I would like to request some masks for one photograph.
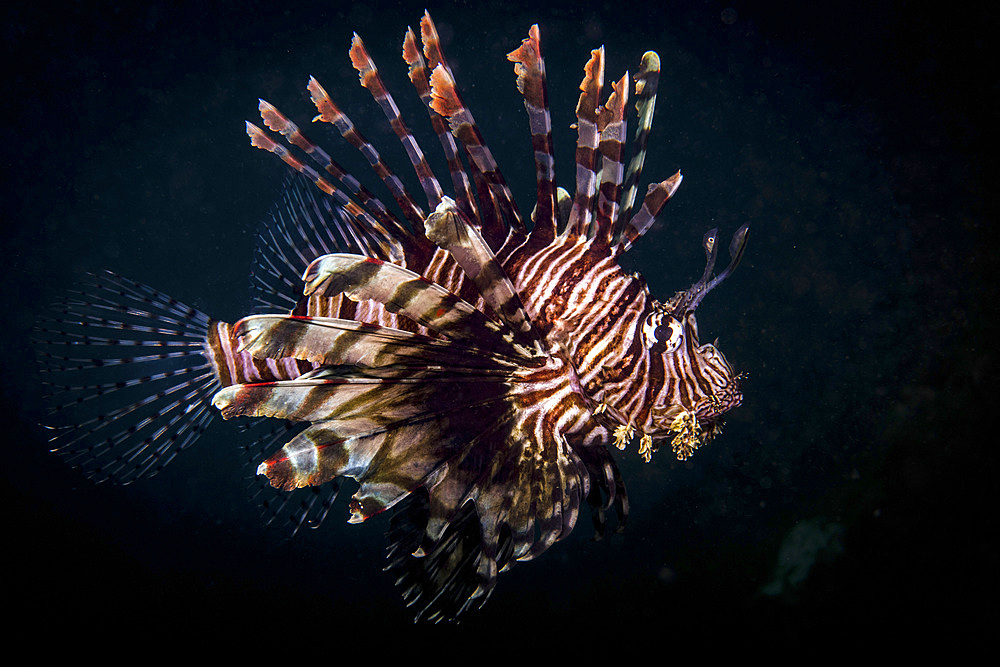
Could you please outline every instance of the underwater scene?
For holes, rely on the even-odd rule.
[[[885,642],[932,632],[971,639],[996,625],[998,522],[988,510],[998,456],[988,442],[996,372],[995,192],[988,177],[997,71],[986,63],[997,10],[983,7],[940,16],[906,2],[808,4],[698,1],[654,3],[167,3],[13,4],[1,12],[10,69],[5,75],[3,281],[5,551],[13,634],[59,625],[71,637],[119,636],[121,648],[150,632],[179,639],[223,635],[251,646],[261,634],[392,642],[568,652],[619,642],[729,652],[712,638],[767,644]]]

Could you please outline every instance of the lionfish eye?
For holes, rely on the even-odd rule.
[[[655,345],[660,344],[666,347],[665,353],[673,352],[679,346],[683,336],[683,328],[680,322],[666,313],[656,312],[649,315],[643,325],[643,334],[647,348],[651,348]]]

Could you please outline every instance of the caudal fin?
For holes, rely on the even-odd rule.
[[[212,419],[211,396],[220,386],[206,351],[206,334],[212,322],[208,316],[151,288],[110,272],[90,276],[86,282],[63,296],[39,320],[35,330],[35,346],[49,411],[45,426],[51,430],[51,448],[96,481],[111,479],[124,484],[156,473],[180,451],[194,443]]]

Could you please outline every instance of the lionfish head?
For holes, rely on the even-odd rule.
[[[713,229],[705,235],[703,243],[707,259],[705,270],[701,278],[688,289],[679,292],[664,304],[656,302],[642,324],[642,335],[651,355],[659,354],[662,359],[664,385],[655,393],[657,397],[651,411],[651,436],[673,436],[672,449],[679,459],[684,460],[697,448],[714,438],[721,430],[723,414],[741,403],[740,374],[735,373],[723,354],[711,343],[699,344],[695,310],[705,296],[733,272],[742,257],[748,234],[748,225],[744,225],[734,235],[730,245],[731,262],[725,270],[713,277],[717,246],[717,230]]]

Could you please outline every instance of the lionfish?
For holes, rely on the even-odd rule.
[[[604,47],[590,52],[576,107],[575,196],[556,186],[552,134],[538,26],[508,55],[528,114],[538,194],[527,224],[457,88],[432,19],[425,13],[420,23],[420,46],[412,28],[404,34],[403,57],[442,148],[450,173],[452,196],[446,195],[357,33],[350,47],[350,60],[405,148],[428,203],[424,209],[315,78],[307,83],[321,123],[329,123],[365,157],[402,212],[397,215],[275,107],[261,99],[259,109],[266,130],[247,122],[251,143],[280,157],[295,170],[259,239],[252,279],[255,313],[233,324],[218,321],[147,286],[110,273],[93,276],[82,290],[68,294],[38,327],[41,367],[49,382],[56,449],[94,478],[126,483],[155,472],[198,438],[214,415],[278,418],[277,426],[255,440],[257,446],[288,440],[255,468],[276,490],[310,490],[289,515],[294,525],[317,525],[335,499],[342,477],[358,482],[348,507],[352,524],[391,508],[389,567],[419,619],[449,620],[486,601],[500,571],[539,555],[574,528],[582,500],[590,506],[598,536],[606,530],[606,514],[613,506],[621,529],[628,511],[625,487],[608,445],[623,449],[633,441],[646,462],[665,442],[682,461],[720,432],[723,414],[741,403],[740,377],[713,344],[700,344],[695,312],[704,297],[736,268],[747,242],[746,224],[731,237],[729,266],[715,276],[717,230],[703,236],[707,262],[701,279],[662,303],[651,296],[641,276],[624,272],[618,260],[648,228],[682,181],[680,172],[650,186],[641,202],[636,198],[656,96],[660,58],[647,51],[634,78],[638,127],[627,169],[623,158],[630,77],[621,76],[603,102]]]

